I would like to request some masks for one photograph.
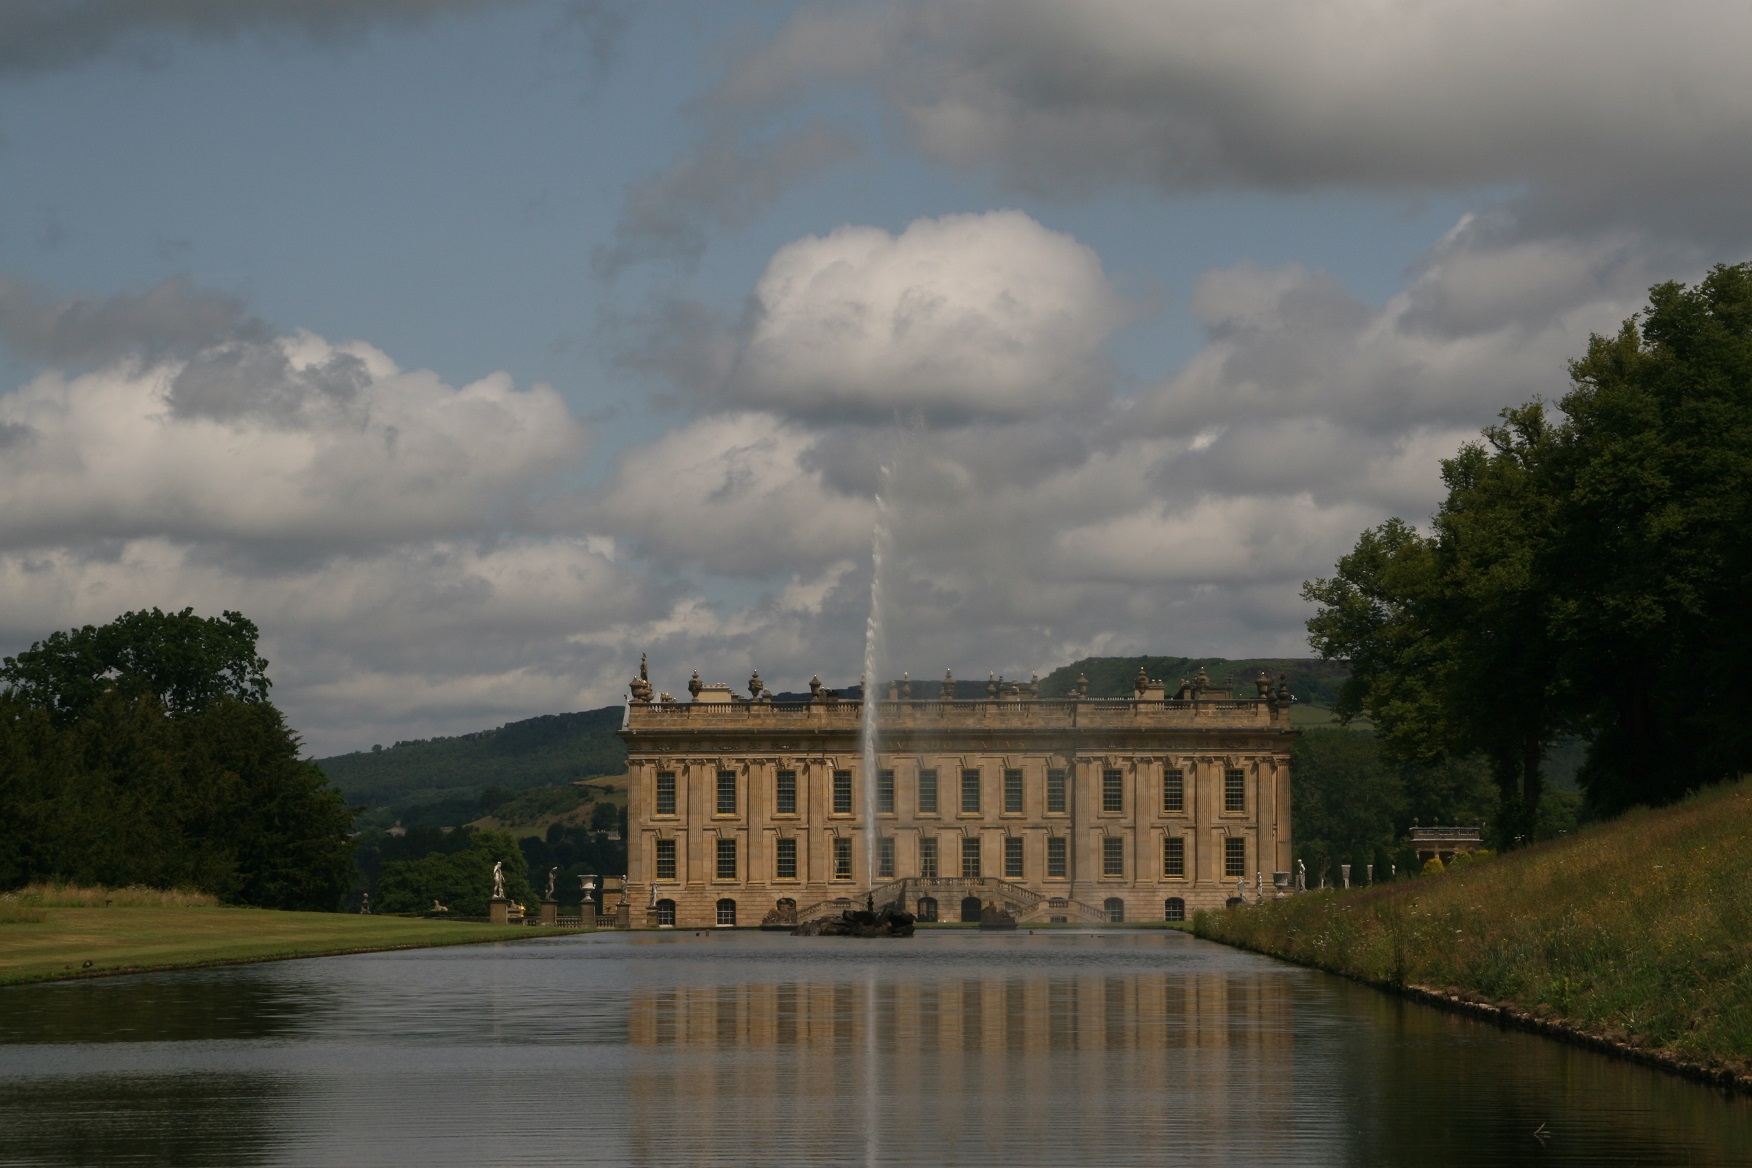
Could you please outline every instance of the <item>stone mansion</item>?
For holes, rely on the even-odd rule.
[[[862,754],[863,700],[840,697],[813,681],[809,700],[777,701],[755,673],[746,698],[692,676],[689,702],[656,693],[642,660],[620,732],[629,750],[629,896],[633,927],[747,926],[819,915],[873,895],[879,904],[898,899],[922,920],[977,920],[981,904],[994,902],[1024,922],[1180,920],[1197,908],[1223,906],[1243,884],[1249,898],[1286,879],[1290,863],[1290,694],[1263,674],[1242,698],[1200,676],[1174,689],[1140,674],[1129,699],[1090,699],[1084,681],[1068,696],[1042,697],[1037,683],[989,683],[985,700],[956,699],[952,679],[929,686],[893,682],[877,706],[875,764],[867,774]]]

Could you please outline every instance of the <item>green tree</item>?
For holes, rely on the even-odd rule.
[[[495,862],[503,863],[507,897],[528,907],[538,899],[530,886],[519,842],[510,833],[485,829],[464,829],[469,831],[468,847],[453,853],[432,852],[421,858],[384,862],[379,875],[377,906],[387,912],[417,912],[429,910],[435,900],[461,915],[486,916],[492,888],[492,873]]]
[[[1364,534],[1331,578],[1305,583],[1304,597],[1322,606],[1308,623],[1311,643],[1326,658],[1348,658],[1353,669],[1337,705],[1342,717],[1368,712],[1393,758],[1427,763],[1478,756],[1488,761],[1501,794],[1498,821],[1505,839],[1529,838],[1566,815],[1542,816],[1543,761],[1554,742],[1573,733],[1591,742],[1580,778],[1594,807],[1611,812],[1635,802],[1661,803],[1752,765],[1752,729],[1741,713],[1750,694],[1743,667],[1752,638],[1738,605],[1752,574],[1752,266],[1719,267],[1696,289],[1668,283],[1651,290],[1650,308],[1611,338],[1592,337],[1587,356],[1572,366],[1573,390],[1561,403],[1564,419],[1553,423],[1539,401],[1517,406],[1441,467],[1448,494],[1424,535],[1397,518]]]
[[[1292,749],[1292,821],[1295,827],[1296,857],[1306,865],[1310,881],[1318,882],[1323,872],[1336,882],[1340,864],[1353,864],[1361,880],[1361,866],[1372,863],[1384,865],[1395,847],[1406,809],[1405,785],[1397,769],[1385,760],[1375,735],[1352,730],[1311,728],[1301,733]]]
[[[56,632],[23,652],[0,663],[0,682],[63,722],[79,717],[106,691],[115,690],[130,698],[150,694],[173,715],[195,712],[223,697],[249,702],[266,702],[270,682],[265,673],[267,662],[257,654],[258,629],[238,612],[227,611],[219,618],[198,618],[190,608],[171,615],[156,609],[126,613],[109,624]]]
[[[351,811],[314,765],[299,758],[298,740],[265,697],[268,683],[254,649],[254,626],[235,613],[215,623],[184,614],[169,616],[130,613],[111,626],[57,634],[5,664],[8,688],[0,692],[0,790],[0,880],[10,887],[37,878],[109,885],[190,886],[232,902],[279,908],[334,909],[352,878]],[[218,674],[201,680],[192,662],[205,660]],[[192,644],[173,644],[179,630]]]

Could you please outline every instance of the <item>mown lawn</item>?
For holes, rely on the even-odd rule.
[[[1380,984],[1421,986],[1516,1009],[1596,1036],[1742,1074],[1752,1072],[1752,779],[1714,788],[1671,808],[1638,811],[1559,840],[1438,874],[1365,889],[1315,892],[1257,906],[1195,914],[1194,929],[1201,935]]]
[[[128,970],[160,969],[226,962],[255,961],[401,947],[445,945],[554,935],[558,930],[371,916],[200,906],[37,907],[0,914],[0,984]]]

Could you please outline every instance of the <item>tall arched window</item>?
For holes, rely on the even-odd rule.
[[[734,899],[724,898],[717,901],[716,908],[716,920],[718,927],[736,926],[736,903]]]
[[[671,899],[664,898],[656,902],[656,919],[658,927],[674,927],[676,920],[676,903]]]
[[[1165,899],[1165,921],[1184,921],[1186,917],[1186,909],[1184,899],[1177,897],[1173,897]]]
[[[1125,903],[1123,899],[1118,897],[1108,897],[1104,902],[1104,909],[1110,922],[1115,923],[1122,923],[1125,918]]]

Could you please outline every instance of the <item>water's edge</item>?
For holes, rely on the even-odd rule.
[[[1506,1003],[1494,1003],[1456,987],[1443,989],[1413,984],[1400,984],[1362,976],[1341,968],[1302,960],[1285,953],[1199,933],[1200,939],[1243,951],[1254,952],[1306,968],[1316,969],[1391,995],[1462,1015],[1494,1023],[1502,1028],[1528,1032],[1646,1066],[1727,1091],[1752,1096],[1752,1075],[1722,1064],[1697,1062],[1657,1048],[1640,1046],[1594,1033],[1567,1019],[1541,1016]]]

